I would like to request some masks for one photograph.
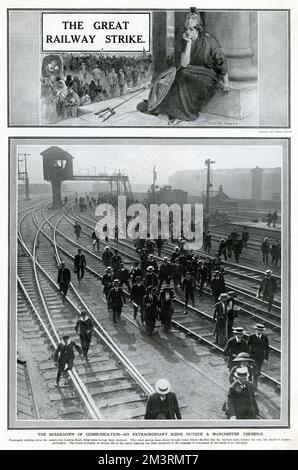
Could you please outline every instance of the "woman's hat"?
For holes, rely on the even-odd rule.
[[[246,361],[255,362],[249,355],[248,353],[244,352],[240,353],[236,356],[237,357],[233,359],[233,362],[239,362]]]
[[[162,395],[165,395],[170,392],[171,388],[171,386],[169,382],[165,379],[160,379],[156,382],[155,387],[156,392]]]
[[[248,374],[248,370],[245,366],[244,368],[237,368],[234,375],[237,378],[248,378],[249,372]]]

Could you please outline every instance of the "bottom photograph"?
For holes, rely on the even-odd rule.
[[[9,140],[10,257],[9,272],[9,356],[8,425],[10,429],[67,428],[269,428],[289,426],[289,258],[289,185],[290,151],[288,139],[218,138],[15,138]]]

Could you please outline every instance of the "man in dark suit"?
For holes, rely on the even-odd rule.
[[[268,302],[268,312],[272,311],[271,310],[274,298],[274,295],[276,291],[276,282],[272,275],[272,271],[270,269],[266,270],[265,275],[262,280],[259,288],[257,293],[257,297],[261,297],[261,295],[264,301]]]
[[[244,338],[243,337],[244,329],[241,327],[237,327],[233,329],[233,331],[235,335],[234,337],[229,339],[226,345],[224,351],[226,355],[227,353],[228,359],[228,367],[230,371],[233,367],[233,360],[239,353],[244,352],[248,352],[248,349],[247,344]]]
[[[108,295],[112,287],[114,278],[114,273],[111,267],[109,265],[106,269],[106,271],[102,278],[101,282],[103,286],[103,291],[106,297],[106,299],[108,299]],[[108,304],[108,308],[109,310],[109,306]]]
[[[269,344],[268,337],[263,334],[265,330],[264,325],[258,323],[255,327],[256,333],[249,336],[248,341],[248,351],[251,358],[255,361],[254,372],[254,384],[256,389],[258,385],[258,379],[261,372],[261,369],[264,361],[268,362],[269,356]]]
[[[94,328],[92,320],[88,315],[86,311],[82,311],[80,317],[77,321],[75,328],[76,333],[79,335],[81,344],[82,351],[86,361],[88,362],[89,361],[88,357],[88,353],[91,341],[93,330]]]
[[[58,270],[58,275],[57,282],[59,286],[60,293],[62,294],[62,301],[64,304],[67,294],[68,290],[71,280],[71,275],[70,270],[66,267],[64,262],[62,262]]]
[[[154,272],[154,267],[151,265],[147,267],[146,270],[144,277],[144,284],[146,288],[149,286],[157,287],[158,283],[158,276],[156,272]]]
[[[113,252],[110,249],[108,245],[107,247],[106,245],[105,250],[102,255],[102,261],[104,265],[106,268],[110,266],[111,266],[111,260],[113,256]]]
[[[164,282],[170,282],[172,271],[171,265],[167,256],[166,255],[163,259],[163,263],[160,265],[159,272],[158,276],[159,280],[158,290],[160,290]]]
[[[120,282],[117,278],[113,282],[113,286],[109,292],[107,302],[109,306],[112,310],[113,316],[113,323],[115,324],[119,321],[122,311],[123,304],[127,303],[126,302],[124,293],[121,287],[120,286]]]
[[[121,263],[120,268],[116,273],[116,277],[119,279],[120,283],[120,287],[121,287],[125,284],[127,286],[129,293],[131,289],[129,281],[129,277],[130,273],[128,269],[125,267],[123,263]]]
[[[146,408],[145,419],[181,419],[181,415],[177,399],[175,393],[171,392],[171,387],[168,381],[164,379],[161,379],[156,382],[155,387],[156,392],[149,396]]]
[[[157,262],[154,258],[153,254],[149,254],[146,265],[146,269],[151,266],[153,266],[154,272],[157,273],[158,273],[158,266]]]
[[[133,304],[134,314],[134,319],[136,319],[138,311],[139,307],[140,308],[141,318],[142,324],[144,321],[144,297],[146,293],[145,285],[142,281],[142,280],[141,276],[137,276],[136,281],[132,286],[130,294],[130,300]]]
[[[122,261],[121,257],[118,252],[119,251],[115,249],[114,252],[114,254],[111,259],[111,266],[115,273],[120,269]]]
[[[146,330],[149,336],[152,336],[155,327],[155,323],[158,316],[159,305],[159,301],[157,296],[153,291],[153,286],[148,286],[146,290],[146,294],[144,297],[144,309],[145,313],[144,318],[145,318]]]
[[[80,283],[84,276],[86,264],[86,260],[84,254],[83,254],[81,249],[79,247],[78,252],[79,253],[75,256],[74,261],[74,270],[77,274],[77,278],[79,283]]]
[[[82,355],[82,351],[80,347],[74,342],[70,340],[68,335],[64,335],[62,338],[62,341],[58,346],[54,354],[53,358],[58,367],[56,382],[55,387],[59,387],[60,378],[63,373],[64,378],[67,371],[71,371],[73,367],[74,359],[75,359],[74,348],[78,351],[78,353]],[[64,383],[67,384],[67,378]]]

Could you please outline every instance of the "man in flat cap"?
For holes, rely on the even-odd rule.
[[[169,382],[165,379],[160,379],[155,383],[155,388],[156,392],[149,396],[146,408],[145,419],[181,419],[181,415],[177,399],[175,393],[171,392],[171,386]]]
[[[269,342],[268,337],[264,334],[265,330],[264,325],[260,324],[256,324],[255,328],[255,333],[249,336],[248,341],[248,351],[251,357],[255,361],[254,374],[254,381],[255,389],[257,389],[259,376],[260,376],[262,366],[264,361],[268,362],[269,356]]]

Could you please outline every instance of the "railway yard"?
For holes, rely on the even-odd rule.
[[[213,315],[214,305],[209,286],[205,286],[201,296],[196,295],[194,307],[188,306],[188,314],[184,315],[184,294],[179,288],[175,298],[171,333],[166,333],[158,321],[153,335],[149,337],[139,317],[134,318],[132,304],[129,300],[129,293],[124,288],[126,300],[119,322],[115,325],[108,310],[101,280],[105,270],[102,260],[102,254],[107,243],[99,240],[99,251],[93,251],[91,235],[98,220],[90,207],[82,213],[72,199],[61,208],[52,208],[47,200],[37,199],[33,201],[19,203],[18,215],[17,286],[17,344],[18,356],[17,379],[17,418],[21,420],[143,420],[148,396],[154,392],[154,385],[159,378],[167,378],[178,399],[183,420],[227,420],[222,408],[229,388],[229,373],[223,347],[215,343]],[[281,276],[279,267],[271,267],[278,286],[271,312],[267,311],[267,303],[255,296],[266,269],[261,263],[260,244],[263,237],[254,232],[237,265],[232,258],[223,262],[226,287],[237,294],[238,315],[233,325],[244,327],[244,338],[253,333],[255,323],[261,323],[265,326],[270,346],[270,360],[263,366],[256,396],[261,420],[279,419],[281,410],[281,328]],[[73,341],[80,342],[74,328],[82,310],[87,311],[95,326],[89,353],[89,363],[76,354],[73,370],[69,372],[70,382],[58,388],[54,387],[57,368],[53,360],[53,354],[62,336],[68,334]],[[86,257],[86,271],[81,283],[73,274],[66,301],[62,303],[57,281],[58,267],[62,261],[73,272],[74,257],[80,247]],[[111,250],[117,249],[128,270],[139,257],[131,240],[108,241]],[[204,259],[214,256],[219,240],[229,233],[230,226],[210,227],[214,243],[208,256],[202,250],[197,254]],[[176,246],[169,241],[162,246],[161,257],[154,256],[159,265],[164,256],[171,256]],[[73,227],[76,220],[82,227],[80,238],[76,238]],[[275,239],[281,232],[272,232]]]

